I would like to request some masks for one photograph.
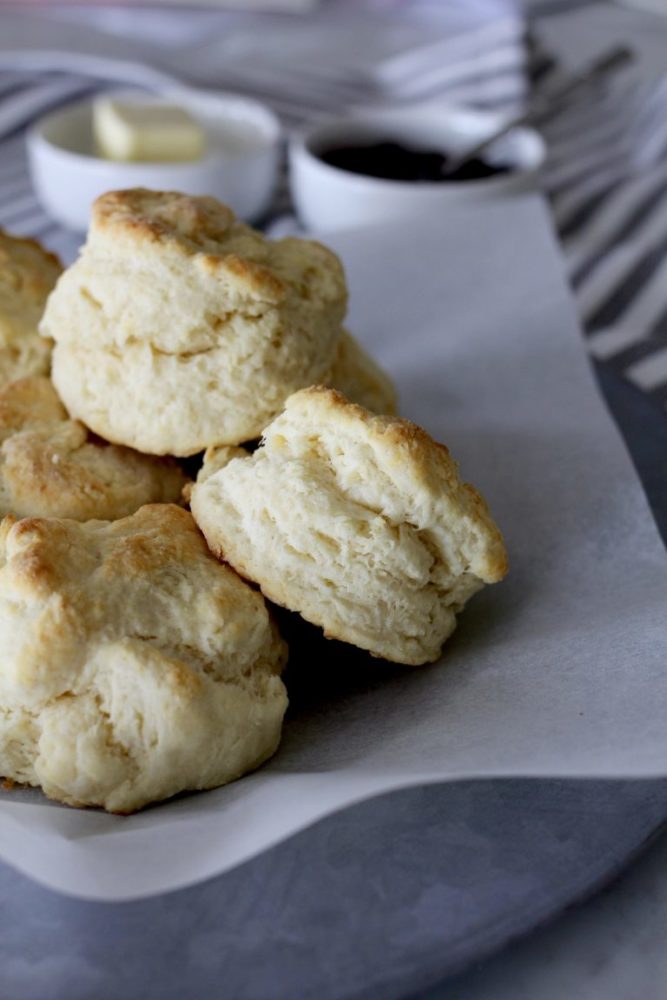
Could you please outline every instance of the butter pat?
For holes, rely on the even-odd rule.
[[[183,108],[166,102],[133,100],[121,100],[103,97],[94,102],[93,125],[95,141],[99,154],[107,159],[118,161],[161,162],[193,161],[203,157],[206,143],[203,129]]]

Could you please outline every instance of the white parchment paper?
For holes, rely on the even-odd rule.
[[[49,805],[38,793],[3,793],[0,797],[0,856],[51,888],[91,898],[117,900],[163,892],[221,873],[335,809],[383,791],[420,782],[507,775],[648,776],[667,772],[667,560],[631,462],[593,383],[543,203],[534,195],[513,200],[453,207],[440,218],[414,225],[343,233],[330,240],[346,261],[351,289],[351,327],[398,379],[403,411],[449,445],[467,477],[484,491],[506,536],[511,559],[509,578],[473,599],[441,662],[428,668],[389,669],[359,662],[345,647],[313,647],[312,662],[302,662],[292,682],[294,706],[279,754],[263,770],[221,790],[182,798],[126,819]]]

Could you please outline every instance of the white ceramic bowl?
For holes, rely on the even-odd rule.
[[[505,120],[499,114],[462,109],[423,107],[369,111],[323,122],[294,137],[290,144],[291,190],[300,219],[308,228],[323,231],[405,218],[446,208],[455,199],[507,196],[536,186],[545,154],[544,142],[534,129],[516,128],[494,144],[484,156],[489,162],[509,164],[511,171],[483,179],[467,181],[418,182],[388,180],[356,174],[325,163],[318,154],[333,146],[360,142],[393,140],[446,153],[459,153],[489,135]]]
[[[88,225],[91,203],[105,191],[144,186],[156,190],[173,190],[195,195],[209,194],[230,205],[241,218],[253,221],[270,206],[279,168],[281,130],[276,116],[261,103],[241,97],[185,91],[160,94],[156,100],[168,99],[186,108],[206,130],[208,144],[207,151],[202,160],[177,163],[126,163],[107,160],[96,155],[93,137],[91,100],[77,102],[47,115],[34,125],[28,136],[28,151],[31,176],[38,197],[49,213],[62,224],[76,230],[85,230]],[[152,100],[150,95],[140,94],[141,103]]]

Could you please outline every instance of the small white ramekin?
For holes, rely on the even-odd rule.
[[[184,90],[160,95],[186,108],[201,123],[212,140],[203,158],[199,161],[166,163],[117,162],[101,158],[95,154],[92,124],[93,105],[91,100],[74,103],[49,114],[35,124],[28,135],[28,151],[31,176],[37,195],[48,212],[60,223],[75,230],[84,231],[88,226],[91,203],[101,194],[110,190],[139,187],[161,190],[173,190],[195,195],[210,194],[231,206],[241,218],[252,221],[268,209],[272,199],[279,169],[281,130],[278,120],[271,110],[260,102],[236,96]],[[225,129],[234,137],[231,145],[223,145]],[[150,101],[152,97],[135,92],[131,96]]]
[[[387,180],[353,173],[325,163],[318,154],[332,146],[377,141],[396,141],[453,154],[460,152],[494,132],[503,123],[503,117],[495,113],[453,108],[424,106],[408,108],[366,111],[322,122],[293,137],[290,144],[290,176],[292,196],[302,223],[309,229],[327,231],[411,217],[444,209],[454,200],[503,197],[536,187],[545,155],[545,144],[535,129],[515,128],[489,149],[488,160],[508,164],[512,170],[483,179],[466,181],[419,182]]]

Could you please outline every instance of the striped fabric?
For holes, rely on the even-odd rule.
[[[580,311],[590,353],[667,408],[667,115],[667,80],[653,87],[627,85],[620,94],[617,87],[553,122],[545,131],[550,145],[549,166],[545,180],[552,202],[555,222],[562,242],[568,273]]]
[[[65,259],[71,259],[79,239],[61,228],[47,215],[35,197],[29,175],[25,143],[25,129],[37,118],[53,107],[64,102],[94,94],[104,85],[88,77],[59,73],[45,73],[36,78],[32,73],[0,71],[0,227],[18,235],[29,236],[39,239]]]
[[[543,126],[550,150],[545,181],[591,356],[611,367],[667,409],[667,101],[667,80],[652,88],[623,78],[606,86]],[[525,103],[530,78],[535,89],[549,88],[558,81],[559,71],[538,48],[526,46],[523,25],[515,18],[505,18],[448,38],[441,37],[383,58],[362,71],[342,57],[339,63],[302,60],[290,69],[269,59],[262,65],[230,62],[216,74],[215,85],[258,96],[271,104],[288,128],[324,113],[353,107],[429,101],[465,104],[514,112]],[[74,58],[68,71],[61,65],[49,71],[41,58],[39,72],[25,60],[13,60],[0,56],[0,226],[14,232],[37,237],[68,260],[73,256],[79,239],[55,225],[36,202],[28,177],[24,141],[25,128],[48,108],[77,97],[93,94],[118,79],[118,72],[93,73]],[[267,224],[278,230],[291,210],[284,183]]]

